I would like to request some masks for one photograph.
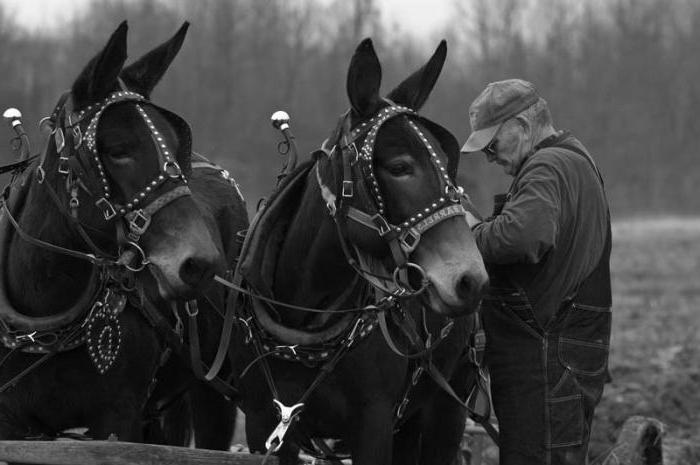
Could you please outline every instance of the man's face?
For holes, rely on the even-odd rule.
[[[517,119],[510,119],[503,124],[490,143],[483,151],[488,161],[503,166],[505,173],[511,176],[516,175],[527,151],[529,135],[524,126]]]

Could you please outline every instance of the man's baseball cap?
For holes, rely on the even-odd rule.
[[[483,150],[491,141],[503,123],[507,120],[528,108],[539,100],[539,96],[533,84],[520,79],[509,79],[490,83],[482,93],[474,100],[469,109],[469,115],[472,132],[466,142],[461,149],[461,153],[469,153]]]

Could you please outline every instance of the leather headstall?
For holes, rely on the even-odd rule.
[[[146,264],[145,254],[138,244],[139,238],[147,231],[154,213],[179,197],[192,195],[178,159],[188,167],[191,154],[191,137],[189,127],[185,121],[173,113],[156,106],[141,95],[127,90],[120,90],[114,92],[101,101],[78,111],[73,110],[72,98],[69,92],[62,96],[47,123],[52,127],[52,135],[58,155],[57,172],[66,177],[66,186],[70,195],[69,206],[72,215],[77,218],[77,211],[79,207],[78,193],[81,189],[94,199],[94,203],[100,210],[105,221],[122,218],[123,222],[117,223],[120,248],[123,252],[118,263],[133,271],[140,271]],[[148,128],[158,155],[159,172],[131,198],[120,204],[114,199],[97,145],[97,133],[101,116],[108,107],[123,102],[133,102],[144,123]],[[175,128],[182,141],[178,153],[173,153],[145,110],[146,106],[154,107],[164,115]],[[46,151],[37,167],[37,179],[42,184],[46,175],[44,169]],[[134,264],[135,259],[142,261]]]
[[[446,219],[466,214],[461,202],[465,195],[463,189],[455,184],[454,180],[458,160],[450,143],[453,138],[444,128],[418,115],[411,108],[390,103],[369,119],[356,124],[354,128],[348,128],[349,112],[343,115],[333,137],[337,141],[330,151],[325,143],[320,151],[331,159],[338,154],[342,164],[342,182],[336,192],[340,191],[340,195],[336,194],[322,177],[317,163],[316,173],[322,196],[333,219],[340,228],[347,219],[373,231],[387,242],[395,263],[394,282],[407,294],[416,295],[424,290],[427,278],[419,266],[409,261],[409,256],[418,245],[423,234]],[[385,202],[373,168],[374,147],[379,130],[387,121],[400,116],[406,117],[410,128],[416,134],[430,154],[430,159],[440,179],[441,193],[429,206],[415,212],[399,224],[391,224],[386,217]],[[354,185],[361,182],[369,193],[373,204],[360,209],[350,203],[355,195]],[[438,145],[448,145],[442,149],[448,154],[448,164],[441,160],[434,144],[423,132],[416,121],[433,131],[437,131]],[[417,290],[410,288],[405,277],[399,277],[409,267],[413,268],[423,276],[423,285]],[[361,179],[353,179],[353,167],[358,165]],[[346,240],[341,237],[341,244]]]

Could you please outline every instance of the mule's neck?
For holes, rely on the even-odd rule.
[[[0,262],[0,266],[4,266],[6,279],[5,285],[8,299],[17,310],[28,316],[46,316],[60,313],[70,307],[86,289],[92,266],[88,262],[50,251],[29,243],[20,237],[10,225],[8,240],[2,247],[8,247],[5,263]],[[28,189],[26,196],[16,210],[10,205],[21,228],[31,236],[59,246],[74,250],[84,250],[84,245],[49,195],[46,186],[37,183],[33,174],[20,189]]]
[[[275,298],[292,304],[317,308],[326,308],[342,295],[353,282],[355,275],[347,262],[340,244],[335,225],[323,202],[315,175],[315,169],[311,169],[307,179],[307,184],[299,208],[292,218],[278,258],[273,287]],[[309,313],[287,309],[280,309],[283,322],[291,326],[298,326],[311,317]],[[340,304],[344,307],[352,305],[352,295],[349,301]]]

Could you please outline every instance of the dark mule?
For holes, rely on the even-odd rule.
[[[252,293],[308,309],[267,304],[254,296],[241,309],[243,323],[238,329],[231,353],[239,377],[249,448],[261,453],[281,440],[285,427],[282,423],[271,437],[279,418],[272,397],[285,406],[284,413],[293,418],[279,454],[283,463],[295,463],[298,446],[311,447],[309,438],[341,438],[350,451],[354,465],[399,463],[448,463],[455,456],[464,427],[465,411],[418,369],[429,357],[460,394],[466,389],[465,364],[461,364],[471,319],[454,317],[474,314],[488,278],[460,204],[460,191],[453,183],[459,155],[457,142],[446,130],[414,113],[424,104],[444,64],[446,49],[444,41],[427,64],[395,88],[385,100],[378,95],[382,70],[370,40],[360,43],[349,67],[347,87],[351,108],[315,157],[287,177],[251,226],[241,257],[241,277]],[[414,336],[426,338],[429,332],[435,342],[427,352]],[[380,302],[356,312],[337,311],[376,302]],[[410,360],[391,350],[415,352]],[[398,301],[414,319],[403,318]],[[321,313],[310,312],[308,307],[328,310]],[[291,406],[303,402],[301,413]],[[424,305],[431,310],[420,315]],[[372,287],[380,290],[375,298]]]
[[[78,76],[69,93],[64,94],[46,125],[53,131],[42,156],[10,184],[0,224],[0,312],[2,344],[0,348],[0,438],[53,437],[68,428],[87,427],[89,436],[101,440],[113,435],[124,441],[143,441],[143,412],[153,388],[161,398],[176,397],[179,386],[166,387],[157,372],[168,355],[167,337],[157,329],[157,320],[172,324],[186,316],[176,315],[174,302],[191,299],[208,290],[213,275],[224,273],[234,253],[231,228],[248,223],[240,194],[216,167],[192,159],[189,126],[178,116],[151,103],[147,98],[181,47],[187,24],[171,39],[125,69],[127,25],[122,22],[103,49]],[[223,306],[223,295],[213,293],[200,304],[200,315],[204,355],[211,358],[221,320],[207,304]],[[222,410],[222,402],[212,397],[204,406],[226,426],[218,433],[228,437],[212,439],[220,448],[229,445],[232,412]],[[184,387],[190,374],[173,369],[179,383]]]

